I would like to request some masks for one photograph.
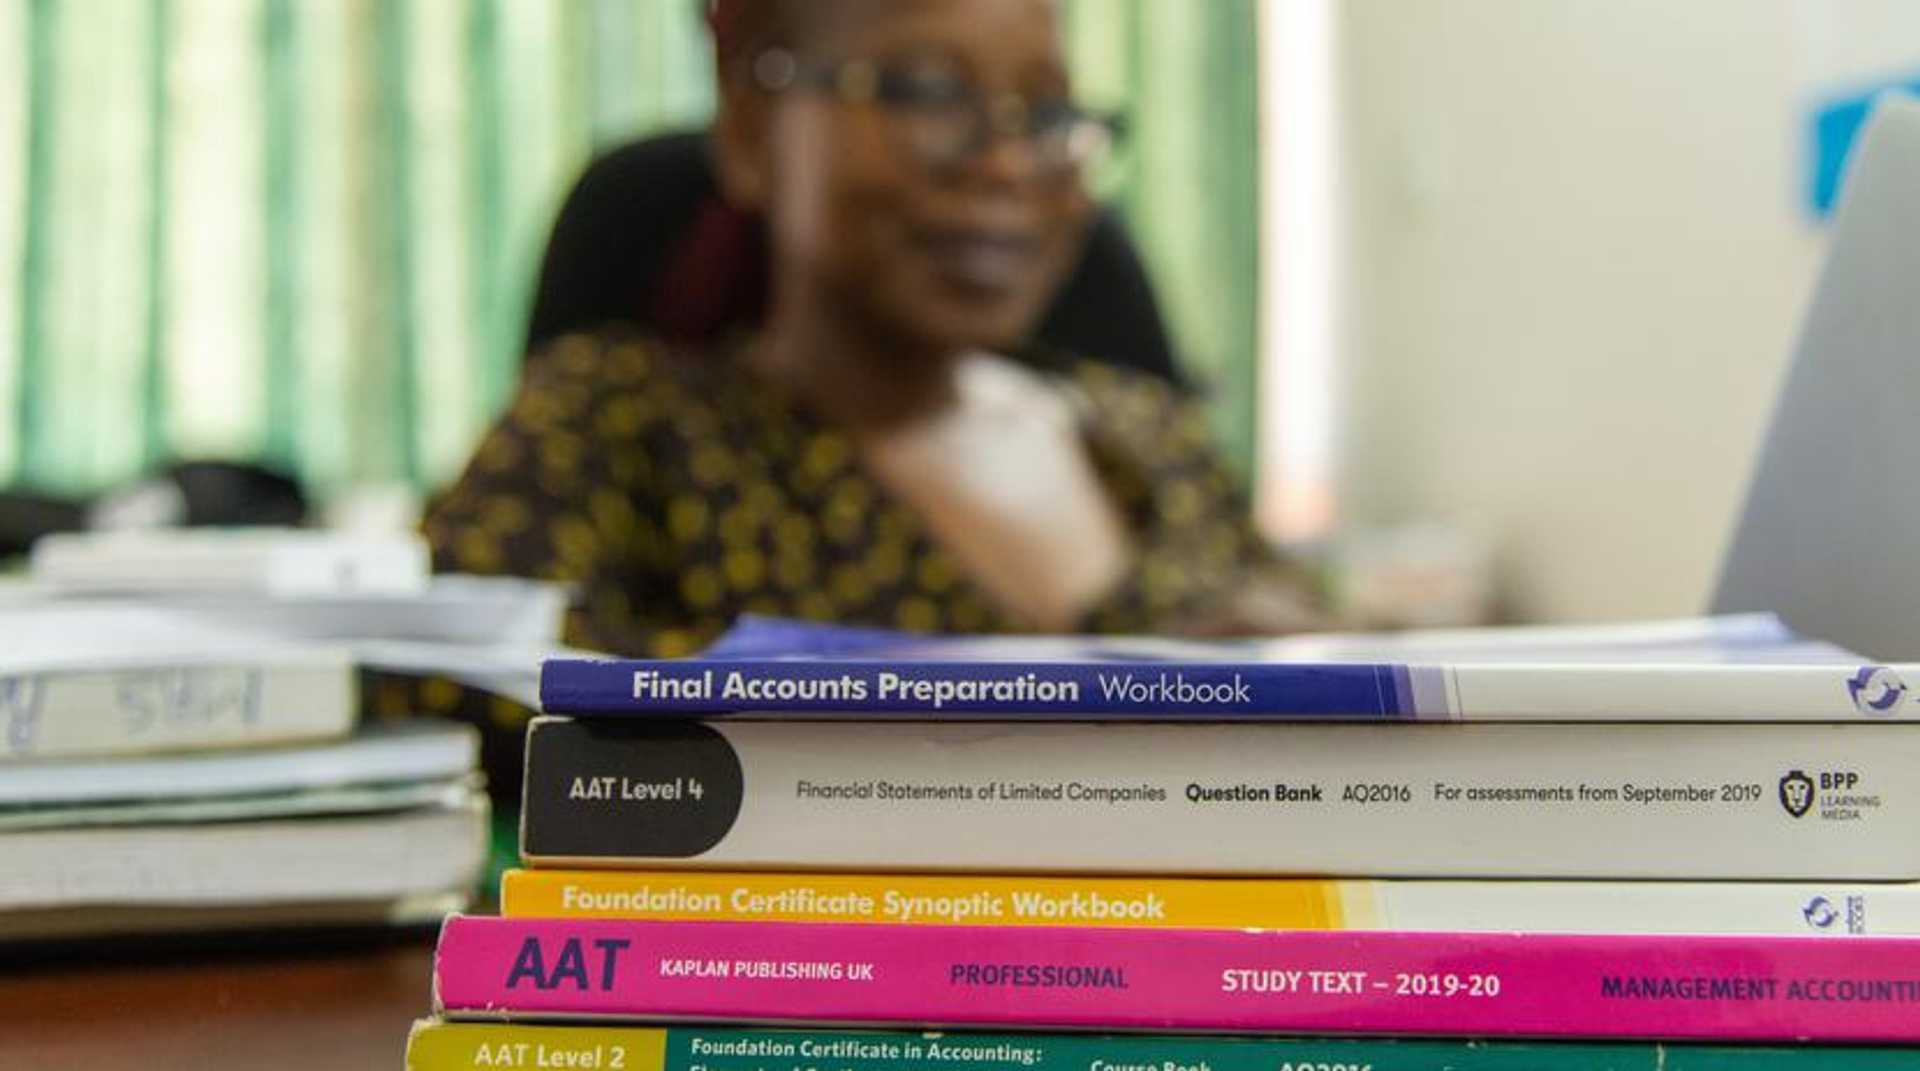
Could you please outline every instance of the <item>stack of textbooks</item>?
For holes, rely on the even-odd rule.
[[[544,633],[546,593],[431,579],[417,539],[373,540],[308,533],[182,533],[67,537],[45,541],[29,575],[0,594],[0,837],[0,944],[121,934],[430,925],[471,902],[488,854],[489,818],[473,729],[448,722],[362,724],[360,693],[367,645],[398,645],[414,661],[454,661],[471,668],[498,649],[473,633],[476,610],[499,609],[497,637]]]
[[[751,620],[696,660],[547,662],[527,747],[521,869],[504,876],[501,918],[454,916],[443,927],[433,976],[437,1018],[414,1029],[410,1068],[582,1067],[693,1071],[1050,1067],[1080,1070],[1911,1067],[1920,1013],[1920,705],[1906,667],[1870,665],[1755,616],[1632,626],[1204,645],[1148,640],[922,638]]]

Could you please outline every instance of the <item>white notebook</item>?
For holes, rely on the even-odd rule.
[[[32,831],[0,835],[7,864],[0,868],[0,939],[8,935],[12,913],[91,908],[230,908],[399,900],[475,889],[486,861],[489,813],[484,794],[470,791],[460,803],[394,812],[275,820]]]
[[[478,734],[468,725],[425,721],[369,730],[346,740],[315,745],[246,749],[124,759],[0,765],[0,809],[6,808],[203,799],[305,791],[352,786],[441,781],[466,777],[478,767]]]

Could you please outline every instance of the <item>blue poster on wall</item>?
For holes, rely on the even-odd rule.
[[[1834,209],[1844,177],[1846,163],[1854,141],[1880,94],[1892,92],[1920,96],[1920,73],[1903,80],[1892,80],[1825,101],[1813,109],[1808,130],[1808,169],[1806,187],[1809,209],[1817,219],[1826,219]]]

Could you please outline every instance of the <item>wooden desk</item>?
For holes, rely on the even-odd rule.
[[[98,966],[67,955],[54,964],[10,963],[0,967],[0,1064],[8,1068],[87,1068],[93,1071],[252,1068],[291,1070],[401,1068],[409,1024],[429,1010],[431,934],[413,940],[311,948],[144,955]]]

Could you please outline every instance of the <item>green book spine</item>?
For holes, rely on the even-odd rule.
[[[726,1027],[644,1028],[423,1022],[416,1024],[408,1045],[407,1071],[477,1071],[481,1069],[608,1071],[1129,1071],[1542,1071],[1765,1071],[1819,1068],[1828,1071],[1910,1071],[1920,1064],[1916,1051],[1867,1048],[1784,1048],[1643,1044],[1605,1044],[1053,1034],[931,1034],[907,1032],[761,1030]]]

